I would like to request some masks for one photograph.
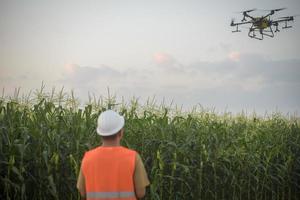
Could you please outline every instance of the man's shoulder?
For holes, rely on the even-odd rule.
[[[123,152],[125,152],[129,154],[136,155],[138,154],[138,152],[132,149],[122,146]]]
[[[138,154],[138,152],[136,150],[128,148],[123,146],[120,146],[114,150],[118,151],[121,150],[124,152],[126,152],[134,154]],[[97,146],[99,147],[96,147],[85,152],[85,155],[90,155],[94,154],[98,152],[102,152],[100,151],[104,149],[100,147],[102,146]]]
[[[89,150],[84,153],[84,157],[86,158],[91,155],[95,154],[99,148],[100,147],[96,147],[94,148]]]

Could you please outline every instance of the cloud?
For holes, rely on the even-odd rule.
[[[140,70],[136,68],[132,68],[128,70],[121,71],[112,67],[103,65],[99,67],[80,66],[75,64],[67,65],[63,80],[63,82],[71,85],[80,86],[88,85],[92,88],[96,86],[103,85],[109,86],[110,85],[118,87],[122,86],[133,87],[138,85],[155,89],[157,87],[179,88],[184,87],[202,89],[218,89],[223,88],[235,90],[259,90],[271,85],[291,83],[299,83],[300,72],[299,68],[300,60],[278,61],[267,60],[260,56],[248,54],[238,54],[239,60],[232,60],[231,58],[218,62],[197,62],[190,65],[184,66],[165,54],[162,57],[158,59],[158,64],[164,64],[162,68],[149,68],[146,70]]]
[[[172,100],[179,104],[188,105],[195,105],[199,103],[210,106],[215,106],[223,109],[226,107],[238,109],[256,108],[265,109],[270,109],[277,106],[285,108],[287,110],[300,109],[300,106],[296,99],[300,99],[300,94],[294,91],[300,91],[300,60],[281,60],[279,61],[269,60],[259,55],[238,53],[238,59],[234,60],[228,58],[222,61],[214,62],[198,62],[188,65],[183,65],[171,56],[165,56],[168,54],[163,54],[153,58],[156,59],[155,66],[150,66],[147,69],[131,68],[127,70],[121,70],[115,67],[103,65],[97,67],[81,66],[74,64],[67,67],[61,82],[62,83],[76,90],[81,96],[86,97],[88,92],[105,95],[108,87],[119,96],[130,97],[135,96],[147,98],[154,95]]]
[[[180,72],[183,70],[184,66],[172,56],[166,53],[160,52],[158,52],[153,55],[153,60],[156,66],[160,67],[159,68],[164,70],[167,71]]]
[[[117,71],[110,67],[103,65],[99,67],[81,66],[80,66],[76,64],[67,64],[65,68],[65,72],[63,81],[67,83],[69,82],[75,84],[86,84],[90,82],[99,81],[109,79],[113,79],[118,78],[121,76],[121,72]]]
[[[244,77],[254,76],[259,74],[265,78],[267,83],[271,84],[276,83],[300,82],[300,60],[269,60],[264,58],[264,57],[252,54],[241,55],[241,59],[238,64],[240,69],[237,71],[237,75]]]
[[[68,63],[64,65],[64,69],[67,74],[73,74],[76,67],[78,67],[76,64]]]
[[[228,54],[228,58],[232,61],[239,61],[240,59],[240,53],[235,51],[233,51]]]
[[[154,58],[155,63],[159,64],[163,64],[167,63],[168,64],[173,62],[173,58],[169,55],[165,53],[159,52],[157,54],[156,52],[153,56],[153,60]]]

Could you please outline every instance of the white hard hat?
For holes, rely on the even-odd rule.
[[[108,136],[116,134],[116,133],[122,129],[125,123],[124,117],[120,115],[114,111],[110,110],[106,110],[99,115],[97,123],[98,123],[97,128],[97,133],[102,136]]]

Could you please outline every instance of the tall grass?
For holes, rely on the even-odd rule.
[[[118,102],[115,97],[109,94],[107,98],[90,97],[90,101],[82,108],[73,93],[67,94],[62,90],[58,92],[45,93],[42,88],[34,93],[34,98],[27,96],[19,99],[18,94],[11,98],[0,98],[0,199],[81,199],[76,189],[76,180],[84,152],[100,144],[100,139],[95,132],[96,120],[99,114],[109,108],[114,108],[124,115],[126,119],[125,136],[123,140],[123,145],[137,150],[142,157],[151,182],[145,199],[244,199],[248,200],[287,199],[300,199],[300,134],[299,119],[287,117],[277,113],[272,115],[263,117],[242,115],[218,114],[201,109],[185,113],[177,109],[172,109],[163,103],[158,106],[152,98],[145,105],[141,105],[135,97],[130,103]]]

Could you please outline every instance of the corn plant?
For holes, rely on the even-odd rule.
[[[119,103],[114,95],[109,94],[109,98],[100,97],[99,99],[91,97],[86,105],[80,105],[74,94],[69,95],[62,90],[56,93],[54,88],[50,94],[45,93],[43,85],[40,90],[35,91],[35,98],[18,98],[18,90],[13,98],[1,97],[0,102],[0,199],[81,199],[75,185],[84,152],[101,144],[101,142],[95,131],[97,118],[100,113],[107,109],[115,109],[126,117],[125,134],[122,144],[139,152],[144,162],[151,184],[144,199],[150,200],[197,199],[213,200],[222,199],[252,200],[283,199],[300,199],[300,134],[299,119],[282,115],[277,113],[262,117],[255,115],[251,116],[243,114],[233,115],[228,113],[217,114],[201,107],[190,112],[184,112],[180,109],[168,106],[164,103],[157,105],[154,99],[149,99],[145,105],[140,105],[137,97],[127,104],[123,100]]]

